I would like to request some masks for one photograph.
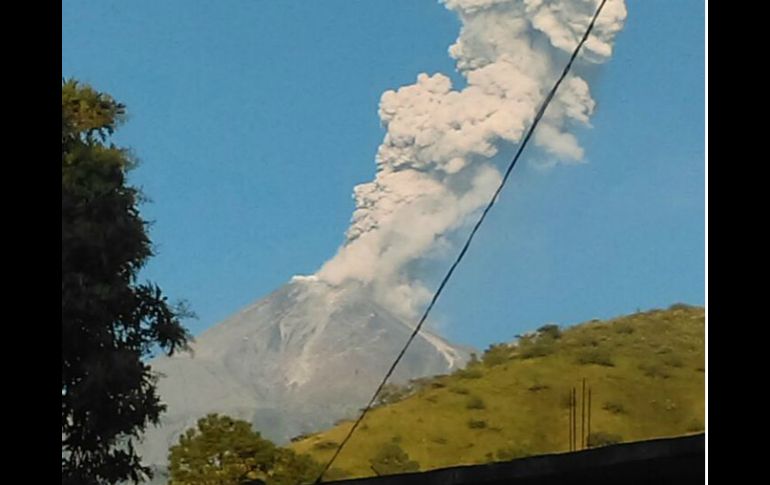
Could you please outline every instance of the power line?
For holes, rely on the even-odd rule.
[[[575,49],[560,76],[544,100],[518,149],[508,167],[499,185],[471,231],[466,241],[458,255],[441,282],[411,335],[392,364],[366,406],[361,413],[324,467],[314,483],[320,484],[324,474],[327,472],[375,402],[376,398],[402,358],[409,346],[417,335],[454,271],[464,257],[476,233],[499,196],[511,173],[544,113],[554,96],[558,88],[570,70],[580,50],[589,36],[601,11],[607,0],[602,0],[595,13],[585,33]]]

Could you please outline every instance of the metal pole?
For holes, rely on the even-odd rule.
[[[577,443],[576,430],[576,389],[574,386],[572,389],[572,400],[573,404],[572,408],[572,412],[573,434],[572,432],[573,440],[573,451],[577,450],[576,441]]]
[[[590,441],[591,431],[591,408],[592,394],[592,390],[589,386],[588,393],[588,409],[587,430],[587,441]]]
[[[569,392],[569,450],[572,451],[572,389],[571,389],[567,392]]]
[[[585,449],[585,428],[586,394],[586,386],[585,377],[582,380],[581,406],[581,449]]]

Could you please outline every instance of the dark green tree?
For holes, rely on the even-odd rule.
[[[540,336],[546,336],[550,337],[555,340],[561,338],[561,330],[557,324],[547,324],[538,328],[537,331]]]
[[[390,442],[382,446],[370,461],[371,467],[377,475],[386,475],[419,471],[419,463],[410,459],[407,453],[396,443]]]
[[[272,442],[261,437],[259,433],[252,430],[248,422],[214,414],[210,414],[198,421],[197,427],[188,430],[180,437],[179,444],[170,447],[169,458],[170,485],[239,485],[258,478],[269,485],[294,485],[313,482],[321,470],[321,466],[307,455],[300,455],[289,449],[276,447]]]
[[[140,216],[137,206],[140,201],[139,191],[126,183],[126,172],[133,166],[128,152],[107,141],[124,118],[125,107],[107,95],[73,81],[64,81],[62,87],[62,484],[100,484],[139,479],[150,471],[141,465],[133,444],[148,424],[156,424],[164,408],[156,392],[156,378],[144,360],[154,349],[170,353],[185,348],[189,337],[179,320],[188,314],[182,306],[171,306],[159,288],[151,283],[137,283],[137,274],[152,254],[146,223]]]
[[[485,366],[490,367],[502,364],[510,360],[512,356],[512,349],[507,344],[502,343],[498,344],[491,344],[485,351],[482,356],[482,361]]]
[[[309,455],[297,453],[290,449],[284,448],[277,448],[276,453],[273,458],[272,466],[268,473],[268,477],[265,482],[269,485],[292,485],[309,484],[314,482],[320,473],[323,467]],[[341,474],[339,470],[333,468],[327,472],[326,478],[333,479]]]

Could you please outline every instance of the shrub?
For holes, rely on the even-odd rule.
[[[467,422],[469,428],[474,429],[482,429],[487,427],[487,424],[485,420],[474,420],[472,419]]]
[[[555,349],[555,339],[548,335],[542,335],[542,336],[535,338],[530,337],[522,338],[519,343],[520,356],[525,359],[543,357],[554,353]]]
[[[561,336],[561,330],[557,324],[548,324],[544,325],[537,329],[538,334],[542,336],[547,336],[553,339],[559,339]]]
[[[462,395],[467,395],[471,392],[466,388],[462,387],[453,387],[449,389],[451,392]]]
[[[633,325],[631,323],[627,322],[619,322],[614,325],[614,328],[617,333],[624,334],[632,334],[635,330]]]
[[[546,390],[550,388],[550,386],[543,384],[536,383],[531,386],[527,389],[531,392],[537,392],[542,390]]]
[[[335,449],[338,447],[339,443],[336,442],[331,440],[325,440],[314,444],[313,447],[314,448],[318,450],[326,450]]]
[[[398,444],[390,442],[382,446],[370,461],[371,468],[379,475],[385,475],[410,472],[414,472],[419,470],[419,463],[413,460],[410,460],[409,456]]]
[[[578,364],[585,365],[592,364],[609,367],[614,367],[614,363],[608,351],[604,349],[597,349],[589,349],[580,353],[578,357]]]
[[[409,388],[395,384],[388,383],[384,385],[377,397],[375,404],[375,406],[380,406],[397,402],[402,400],[410,395],[411,391]]]
[[[662,365],[655,363],[646,363],[640,365],[639,368],[647,377],[656,378],[666,379],[670,377],[669,371]]]
[[[431,438],[431,441],[437,444],[442,444],[440,445],[447,444],[447,439],[444,437],[438,436],[440,437],[435,437]]]
[[[588,435],[587,443],[589,448],[605,446],[620,443],[622,442],[622,438],[620,435],[603,432],[595,432]]]
[[[482,361],[485,366],[491,367],[505,363],[511,358],[511,348],[505,344],[493,344],[486,350],[482,356]]]
[[[667,355],[663,360],[664,364],[670,367],[679,368],[683,367],[684,363],[681,358],[675,355]]]
[[[476,410],[485,409],[486,407],[484,402],[479,396],[473,396],[469,398],[466,404],[466,408]]]
[[[672,310],[686,310],[694,308],[693,306],[685,303],[678,302],[673,304],[667,309]]]
[[[482,377],[483,373],[480,369],[476,368],[467,368],[465,369],[461,369],[457,371],[457,375],[461,378],[466,379],[477,379]]]
[[[576,340],[577,345],[581,347],[597,347],[599,344],[599,342],[595,336],[585,333],[579,334]]]
[[[298,442],[310,437],[314,434],[312,433],[303,433],[298,435],[291,438],[290,439],[291,442]]]
[[[440,376],[435,376],[431,377],[427,377],[410,379],[407,388],[412,395],[418,391],[428,388],[435,389],[439,389],[447,386],[442,380]]]
[[[617,402],[608,401],[603,404],[603,409],[613,414],[625,414],[626,410],[622,404]]]

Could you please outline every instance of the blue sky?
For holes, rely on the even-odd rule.
[[[200,318],[187,324],[197,334],[285,283],[292,275],[313,273],[340,245],[353,208],[352,187],[373,178],[375,153],[384,133],[376,113],[381,92],[414,82],[417,74],[441,72],[459,80],[446,50],[458,35],[459,21],[434,0],[322,1],[263,0],[134,2],[66,0],[62,3],[62,75],[90,83],[128,105],[129,119],[114,138],[117,144],[131,147],[142,164],[130,176],[152,201],[141,208],[144,216],[154,222],[150,231],[157,253],[142,275],[159,283],[171,298],[186,298]],[[543,170],[522,161],[435,309],[438,325],[449,339],[482,348],[548,322],[568,324],[682,302],[704,304],[704,18],[702,1],[630,0],[626,28],[618,35],[613,58],[599,69],[590,83],[597,105],[591,128],[578,132],[588,163]]]

